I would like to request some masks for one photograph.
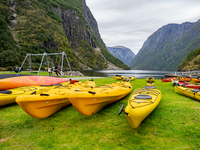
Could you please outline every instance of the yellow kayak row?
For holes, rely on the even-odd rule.
[[[79,82],[65,86],[61,86],[50,89],[40,94],[32,95],[25,95],[17,96],[16,101],[21,108],[28,114],[33,117],[38,118],[45,118],[53,114],[71,103],[68,98],[71,91],[87,91],[92,89],[96,86],[94,82],[95,81],[88,81],[84,83],[80,82]]]
[[[136,89],[129,98],[127,106],[124,111],[128,121],[133,128],[137,128],[146,117],[156,108],[159,103],[161,99],[161,92],[154,86],[145,86],[144,88],[140,89]],[[121,107],[119,114],[122,112],[124,106]]]
[[[180,86],[175,86],[174,89],[175,87],[175,91],[183,95],[196,99],[200,101],[200,90],[198,89],[187,88]]]
[[[33,95],[25,95],[17,96],[16,101],[21,108],[28,114],[33,117],[38,118],[45,118],[49,116],[63,108],[68,105],[71,104],[75,107],[77,111],[83,115],[88,116],[92,115],[111,103],[112,103],[124,97],[131,92],[132,88],[132,86],[129,82],[125,82],[117,83],[107,84],[103,86],[96,86],[94,81],[88,81],[84,83],[80,82],[79,82],[72,84],[70,84],[64,87],[64,86],[55,87],[39,94]]]

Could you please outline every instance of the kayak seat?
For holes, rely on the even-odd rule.
[[[138,95],[134,97],[137,99],[149,99],[153,98],[149,95]]]
[[[62,86],[62,84],[53,84],[53,86]]]
[[[196,92],[194,93],[200,92],[200,89],[192,89],[192,92]]]
[[[121,77],[121,75],[120,75],[116,75],[114,76]]]
[[[41,86],[53,86],[51,85],[38,85]]]
[[[148,89],[156,89],[156,87],[154,86],[146,86],[143,88]]]
[[[0,93],[5,94],[11,94],[12,92],[13,91],[3,90],[5,91],[0,91]]]

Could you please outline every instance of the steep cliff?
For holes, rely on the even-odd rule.
[[[169,24],[159,29],[148,38],[143,45],[139,52],[131,63],[131,68],[136,69],[143,69],[164,70],[177,70],[180,63],[187,55],[188,53],[189,52],[200,46],[200,21],[198,21],[194,23],[186,22],[182,24]]]
[[[86,5],[85,0],[68,0],[64,1],[58,0],[10,0],[5,0],[0,3],[0,19],[4,21],[5,28],[3,29],[5,34],[7,34],[14,42],[13,47],[7,48],[2,48],[0,52],[1,66],[6,66],[20,64],[27,53],[42,53],[66,52],[73,70],[80,69],[116,69],[122,68],[126,69],[129,67],[122,63],[120,65],[118,59],[106,59],[111,56],[105,52],[105,46],[98,31],[98,27],[95,19],[89,9]],[[37,57],[32,59],[36,68],[39,64],[41,58]],[[13,59],[11,54],[14,49],[17,56],[17,60]],[[51,58],[52,62],[58,60],[54,58]],[[1,36],[0,42],[3,38]]]
[[[135,55],[130,49],[123,46],[108,47],[108,46],[106,47],[109,52],[114,56],[119,59],[124,63],[129,66],[129,65],[133,59],[134,59]]]

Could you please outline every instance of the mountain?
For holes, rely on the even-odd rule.
[[[115,57],[119,59],[125,64],[128,66],[129,66],[129,65],[135,56],[135,55],[130,49],[123,46],[119,46],[109,47],[108,46],[106,47],[109,52]]]
[[[1,67],[5,67],[13,65],[21,64],[27,53],[33,54],[44,53],[56,53],[64,51],[67,55],[70,63],[73,70],[104,69],[129,69],[129,67],[113,56],[108,52],[104,43],[100,36],[97,23],[90,10],[87,6],[85,0],[39,0],[41,1],[33,0],[4,0],[0,2],[0,61]],[[37,68],[40,64],[41,58],[36,56],[32,58],[33,67]],[[59,59],[51,57],[50,62],[54,62]]]
[[[147,39],[138,53],[132,62],[131,61],[130,67],[133,69],[141,69],[162,70],[177,70],[179,65],[180,64],[182,60],[184,60],[188,53],[198,47],[200,47],[200,20],[198,21],[193,23],[189,22],[187,22],[180,24],[169,24],[162,27],[155,32]]]

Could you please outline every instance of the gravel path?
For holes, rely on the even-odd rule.
[[[17,77],[17,74],[0,74],[0,79],[8,78],[13,77]],[[19,74],[18,76],[29,76],[27,75]]]

